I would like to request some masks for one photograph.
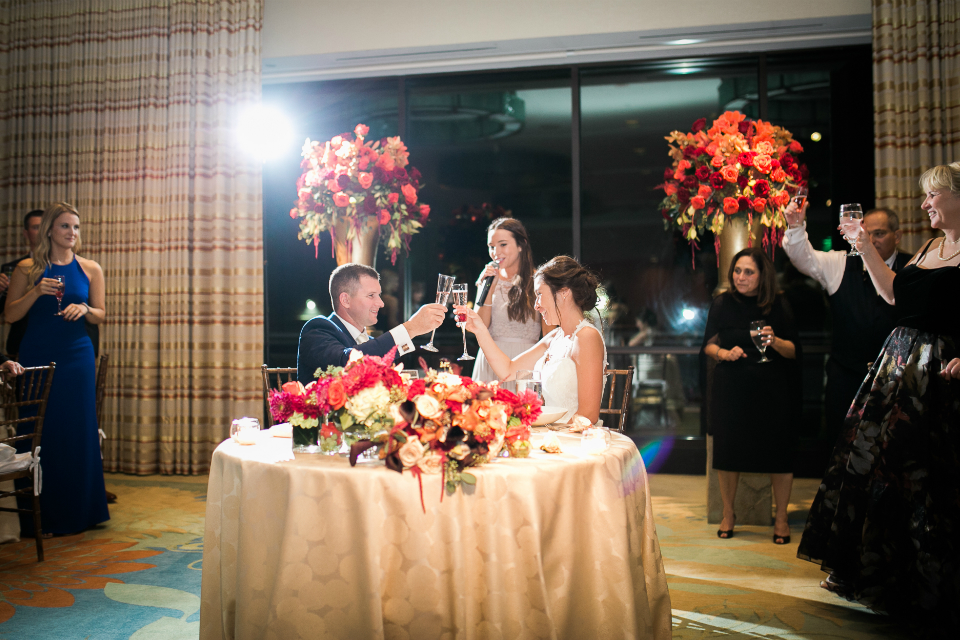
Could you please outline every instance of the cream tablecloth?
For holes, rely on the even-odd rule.
[[[298,454],[293,462],[269,463],[258,445],[243,447],[227,440],[215,452],[210,473],[204,542],[200,638],[204,639],[387,638],[393,639],[634,638],[669,638],[671,620],[669,596],[653,520],[646,473],[636,446],[627,438],[614,433],[613,445],[604,455],[582,455],[577,437],[561,437],[562,455],[537,452],[527,460],[502,459],[475,470],[477,484],[441,498],[440,476],[423,476],[424,514],[416,479],[406,472],[401,476],[378,463],[351,468],[344,458]]]

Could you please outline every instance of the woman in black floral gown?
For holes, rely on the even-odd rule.
[[[853,402],[808,519],[797,557],[821,564],[828,576],[821,586],[874,609],[918,625],[937,627],[960,624],[960,267],[960,162],[929,169],[920,180],[926,194],[922,207],[929,214],[932,228],[944,231],[944,237],[927,242],[907,266],[895,275],[883,262],[864,231],[849,228],[880,295],[896,307],[899,325],[890,335]]]

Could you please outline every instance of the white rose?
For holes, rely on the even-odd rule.
[[[431,396],[426,394],[422,394],[415,399],[415,404],[418,412],[426,419],[433,420],[441,417],[443,410],[438,400]]]
[[[405,444],[400,447],[398,453],[401,463],[404,468],[411,468],[417,465],[422,459],[425,452],[425,448],[421,443],[418,438],[414,436],[410,436]]]
[[[428,454],[421,459],[417,465],[423,473],[430,475],[437,475],[441,473],[442,465],[442,459],[440,454]]]
[[[462,380],[459,375],[443,372],[437,375],[436,381],[448,387],[457,387],[462,386]]]
[[[390,392],[382,383],[378,383],[372,387],[367,388],[360,391],[348,399],[345,406],[349,414],[357,421],[362,423],[367,421],[371,415],[378,412],[385,411],[390,402]]]

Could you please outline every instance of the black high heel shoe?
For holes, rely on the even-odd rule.
[[[726,530],[718,529],[717,534],[718,538],[723,539],[729,539],[734,537],[734,529],[733,528]],[[735,514],[733,518],[734,520],[734,527],[735,525],[736,518]]]
[[[783,536],[773,533],[773,543],[777,545],[785,545],[791,543],[791,538],[790,534]]]

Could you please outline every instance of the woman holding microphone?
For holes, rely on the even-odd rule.
[[[488,250],[492,261],[479,276],[477,283],[478,291],[482,290],[484,278],[493,277],[485,300],[476,302],[478,314],[489,330],[498,348],[512,359],[537,344],[542,332],[544,336],[550,330],[540,320],[534,308],[535,298],[533,280],[534,264],[528,236],[525,228],[519,220],[505,217],[494,220],[487,229]],[[499,379],[481,350],[477,357],[472,378],[478,381],[493,381]]]

